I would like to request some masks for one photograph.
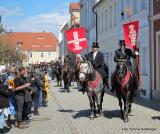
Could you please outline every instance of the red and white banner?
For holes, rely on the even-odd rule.
[[[123,25],[124,30],[124,34],[125,44],[129,46],[130,48],[135,49],[136,47],[138,35],[139,25],[139,21],[135,21],[133,22],[127,23]]]
[[[69,30],[66,31],[66,36],[68,43],[68,47],[69,51],[70,51],[76,54],[80,54],[83,50],[87,48],[87,46],[86,33],[85,28],[79,27],[81,28],[77,28]]]

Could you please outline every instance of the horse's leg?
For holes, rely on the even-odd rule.
[[[105,89],[103,88],[100,99],[100,108],[102,112],[102,107],[103,99],[105,91]]]
[[[96,96],[97,100],[98,113],[100,116],[102,114],[102,110],[100,109],[102,109],[101,104],[102,98],[101,100],[102,95],[102,91],[101,93],[97,94],[97,98]]]
[[[70,87],[68,77],[66,81],[67,81],[66,84],[68,93],[69,91],[70,93],[70,88],[69,90]]]
[[[59,80],[57,76],[57,87],[59,87]]]
[[[88,97],[90,102],[90,106],[91,110],[90,117],[91,120],[94,119],[94,102],[92,96],[90,92],[87,92]]]
[[[122,105],[122,96],[119,90],[120,89],[116,89],[116,93],[119,103],[121,115],[121,119],[124,119],[124,113],[122,107],[123,103]]]
[[[60,75],[59,84],[60,82],[59,86],[62,87],[62,79]]]
[[[96,117],[96,99],[97,99],[94,94],[93,96],[92,94],[93,105],[94,117]]]
[[[124,122],[128,122],[129,121],[128,116],[129,107],[130,99],[130,93],[132,92],[128,91],[126,97],[125,105],[124,118]]]
[[[129,108],[128,113],[132,112],[131,111],[131,108],[132,104],[135,94],[137,86],[135,85],[136,81],[135,83],[136,79],[136,77],[134,77],[130,80],[133,80],[131,81],[132,83],[130,85],[130,89],[131,89],[130,93],[129,102]]]
[[[134,95],[133,91],[131,91],[129,99],[129,106],[128,113],[131,113],[131,109],[133,100]]]

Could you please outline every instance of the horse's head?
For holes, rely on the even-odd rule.
[[[128,69],[126,65],[126,62],[124,61],[119,61],[116,68],[116,73],[117,77],[120,77],[118,78],[123,79],[124,78],[126,74]]]
[[[93,67],[90,61],[84,60],[86,61],[82,61],[80,64],[80,66],[79,77],[80,81],[85,81],[89,76],[89,75],[93,73]]]

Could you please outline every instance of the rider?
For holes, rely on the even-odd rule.
[[[106,66],[104,62],[104,58],[103,53],[102,54],[99,50],[99,47],[97,42],[93,42],[92,49],[92,51],[86,56],[88,60],[90,60],[93,66],[101,75],[105,86],[107,86],[108,73],[107,72],[105,69],[105,65]]]
[[[126,45],[124,40],[121,40],[119,41],[120,49],[117,49],[115,52],[114,60],[117,64],[119,61],[120,60],[126,60],[126,64],[133,76],[136,78],[135,75],[135,73],[134,73],[131,61],[130,62],[131,56],[134,60],[136,57],[136,55],[139,55],[138,51],[134,51],[134,53],[131,49],[127,48],[126,49]],[[112,89],[109,91],[114,92],[114,83],[113,85],[115,77],[115,72],[117,71],[115,71],[112,76]]]

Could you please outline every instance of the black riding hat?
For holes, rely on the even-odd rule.
[[[126,40],[120,40],[119,43],[120,47],[122,45],[126,46],[125,41]]]
[[[92,48],[99,48],[99,47],[97,42],[93,42]]]

